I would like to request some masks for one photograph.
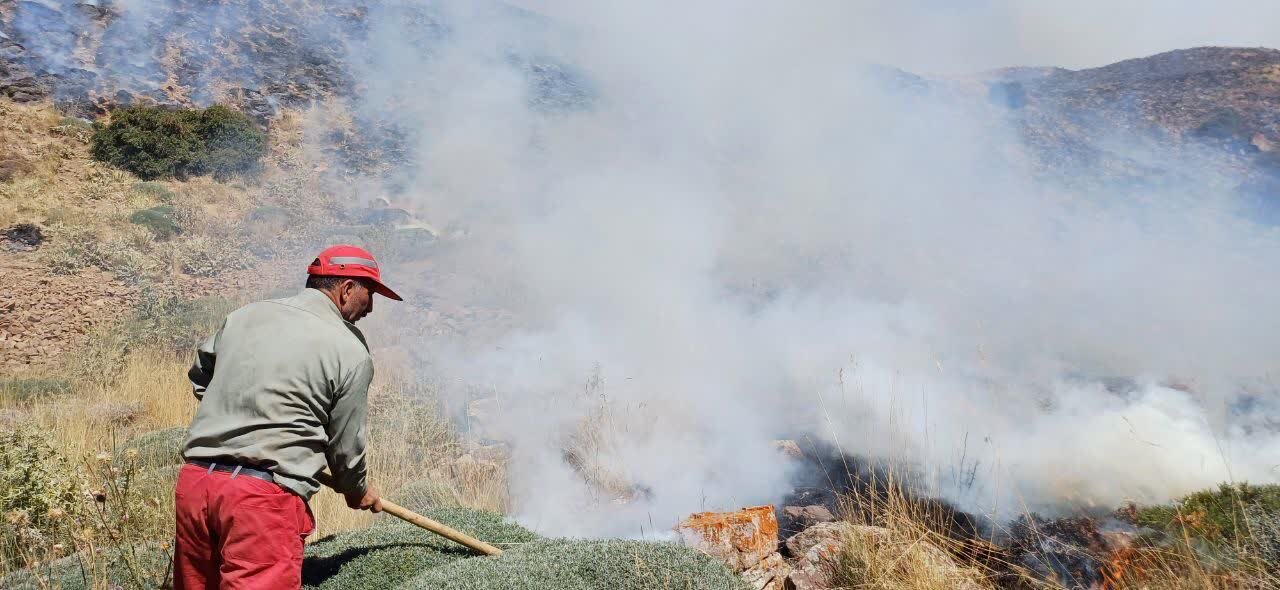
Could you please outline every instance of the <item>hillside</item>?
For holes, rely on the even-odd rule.
[[[382,302],[362,324],[378,368],[370,401],[371,472],[387,493],[512,545],[503,560],[479,561],[406,525],[351,511],[331,492],[311,503],[321,527],[309,541],[306,583],[315,587],[500,583],[517,577],[529,586],[796,589],[1280,589],[1280,493],[1270,455],[1280,442],[1272,358],[1274,227],[1280,220],[1280,49],[1219,47],[1185,48],[1083,70],[1029,66],[931,78],[884,65],[848,70],[748,50],[746,75],[701,38],[666,53],[646,35],[606,46],[638,61],[601,70],[600,58],[539,41],[577,35],[572,26],[498,1],[446,6],[432,2],[15,0],[0,3],[0,514],[0,581],[150,587],[163,583],[172,519],[173,468],[195,404],[184,376],[193,345],[240,303],[297,291],[307,262],[323,244],[357,243],[374,251],[404,303]],[[157,174],[130,165],[192,130],[173,121],[221,104],[267,145],[253,165],[226,175],[177,166]],[[113,124],[133,116],[166,124],[118,131],[113,159],[94,149]]]

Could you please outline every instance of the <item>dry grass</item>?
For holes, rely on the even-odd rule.
[[[174,426],[187,426],[194,412],[195,402],[185,377],[186,362],[173,354],[153,351],[146,351],[128,356],[118,378],[111,384],[77,384],[75,394],[25,405],[23,409],[32,422],[48,433],[62,454],[73,460],[87,458],[122,443],[134,434]],[[0,406],[5,405],[0,397]]]
[[[1048,590],[1065,590],[1073,586],[1035,578],[1005,549],[984,539],[963,537],[950,530],[950,514],[936,505],[914,499],[891,473],[889,481],[851,492],[842,499],[841,515],[854,526],[844,535],[842,552],[832,577],[838,587],[883,590],[938,590],[947,589],[1042,588]],[[1102,588],[1109,590],[1280,590],[1280,569],[1274,564],[1215,556],[1191,537],[1159,543],[1136,537],[1131,545],[1114,552],[1102,565]]]
[[[995,588],[994,580],[1001,576],[989,559],[978,559],[975,550],[987,545],[980,542],[960,543],[945,534],[948,515],[928,505],[912,501],[902,485],[890,475],[882,487],[873,482],[864,490],[856,490],[842,498],[841,513],[853,525],[844,536],[844,545],[833,579],[839,587],[885,590],[928,590],[961,589],[975,590]]]
[[[42,400],[19,400],[0,389],[0,410],[19,412],[24,420],[47,432],[55,448],[75,465],[92,465],[94,457],[139,434],[189,424],[197,405],[185,376],[189,361],[183,355],[146,349],[126,356],[123,370],[109,384],[79,385],[74,392]],[[371,392],[369,466],[373,485],[389,494],[412,482],[430,478],[451,492],[458,505],[500,511],[508,507],[504,466],[463,457],[466,451],[449,423],[436,413],[432,392],[395,382],[394,375],[380,375]],[[325,489],[310,501],[317,523],[316,539],[326,534],[366,526],[375,516],[369,513],[349,509],[341,496]],[[163,516],[171,521],[172,499],[165,497],[157,509],[169,512]]]

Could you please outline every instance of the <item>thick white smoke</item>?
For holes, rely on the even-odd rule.
[[[779,434],[805,433],[838,441],[847,451],[904,460],[920,467],[937,493],[995,514],[1081,502],[1158,501],[1224,480],[1277,481],[1276,387],[1268,380],[1280,355],[1280,317],[1271,308],[1280,288],[1276,232],[1232,215],[1225,178],[1207,154],[1191,185],[1151,189],[1071,189],[1036,179],[1004,114],[963,92],[924,94],[895,83],[891,72],[868,66],[949,52],[947,43],[898,52],[914,24],[1010,29],[930,2],[872,11],[837,2],[743,7],[740,3],[543,3],[535,6],[545,18],[459,3],[432,4],[450,28],[429,54],[411,50],[403,24],[384,18],[376,44],[360,49],[378,117],[393,103],[399,124],[422,131],[416,183],[406,197],[435,224],[465,233],[437,254],[445,274],[424,277],[433,291],[512,311],[516,327],[480,338],[429,340],[422,360],[454,397],[494,391],[500,411],[491,435],[515,443],[512,489],[520,517],[550,534],[629,535],[667,527],[687,512],[773,501],[786,489],[787,470],[768,443]],[[588,107],[565,110],[541,108],[513,55],[569,63],[592,90]],[[615,507],[561,456],[584,420],[598,427],[589,464],[652,492],[641,500]],[[1029,55],[996,44],[973,60],[1014,65]],[[1015,29],[1026,34],[1045,24],[1018,8]]]

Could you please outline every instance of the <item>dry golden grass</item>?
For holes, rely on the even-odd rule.
[[[88,465],[98,453],[110,450],[136,435],[165,428],[189,425],[197,405],[185,375],[190,360],[181,355],[157,350],[142,350],[126,356],[123,370],[111,383],[93,385],[43,400],[20,402],[6,398],[0,390],[0,408],[20,411],[26,420],[48,433],[55,447],[73,463]],[[370,394],[370,445],[368,457],[371,481],[380,491],[391,494],[407,484],[426,479],[439,483],[460,505],[503,512],[507,507],[505,470],[503,465],[461,458],[466,450],[449,423],[435,412],[434,397],[427,391],[398,384],[393,375],[380,376]],[[367,512],[351,510],[340,495],[324,489],[309,503],[318,523],[313,539],[335,532],[366,526],[375,516]],[[172,512],[171,498],[165,498],[160,508]]]
[[[49,433],[55,445],[64,455],[73,460],[88,458],[103,450],[108,450],[135,434],[173,426],[187,426],[194,411],[195,402],[185,377],[186,362],[171,353],[146,351],[128,356],[118,379],[112,384],[77,385],[74,393],[28,404],[23,408],[30,421]]]
[[[959,539],[948,533],[947,515],[930,503],[915,502],[891,473],[890,480],[877,492],[871,489],[856,490],[842,499],[841,515],[855,525],[846,536],[834,577],[837,587],[882,590],[932,590],[955,589],[983,590],[1009,587],[1066,590],[1067,586],[1035,578],[997,545],[982,539]],[[1118,551],[1102,566],[1105,590],[1280,590],[1280,567],[1255,562],[1222,560],[1206,556],[1203,546],[1186,537],[1179,542],[1157,546],[1136,542],[1129,548]]]

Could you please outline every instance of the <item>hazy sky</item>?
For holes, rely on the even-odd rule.
[[[921,72],[962,72],[1012,65],[1052,65],[1073,68],[1091,67],[1179,48],[1209,45],[1280,47],[1280,3],[1272,0],[1220,0],[1213,2],[1197,0],[1082,0],[1067,2],[1020,0],[925,0],[865,1],[813,0],[790,5],[790,10],[812,5],[814,16],[841,13],[844,19],[811,23],[815,28],[841,27],[847,29],[850,49],[867,60],[888,63]],[[516,5],[570,20],[578,3],[561,0],[514,0]],[[746,10],[765,10],[765,4],[745,2]],[[687,8],[671,3],[674,19]]]

